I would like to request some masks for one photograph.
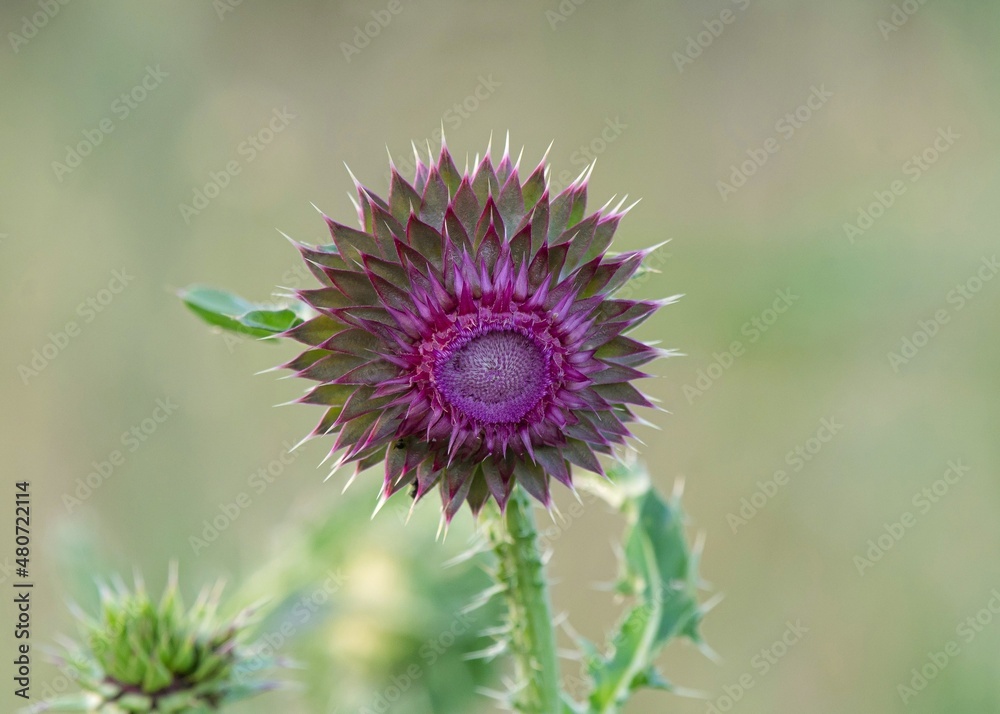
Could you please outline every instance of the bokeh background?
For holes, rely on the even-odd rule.
[[[320,417],[309,408],[270,408],[300,395],[300,384],[257,373],[290,356],[292,348],[226,338],[205,328],[177,301],[175,290],[193,282],[217,284],[259,301],[308,281],[295,252],[275,229],[307,242],[325,242],[324,226],[309,202],[346,221],[353,216],[344,161],[369,186],[386,189],[386,147],[406,171],[413,142],[436,145],[441,124],[456,155],[482,153],[492,131],[495,150],[506,132],[531,167],[554,138],[552,184],[560,189],[597,156],[589,198],[594,208],[616,194],[643,198],[618,231],[621,250],[672,240],[652,260],[660,272],[634,288],[641,296],[687,295],[641,327],[639,335],[687,354],[655,365],[646,387],[671,413],[648,415],[662,430],[642,429],[640,452],[664,490],[683,477],[692,534],[705,533],[704,576],[725,598],[703,625],[720,663],[678,643],[665,652],[662,665],[674,683],[708,692],[708,701],[642,692],[628,712],[957,712],[1000,712],[998,676],[1000,559],[998,253],[1000,6],[988,3],[730,1],[489,3],[434,0],[355,2],[15,2],[1,6],[0,299],[3,309],[0,429],[8,506],[0,516],[9,534],[14,480],[32,481],[35,649],[73,627],[64,600],[93,598],[92,577],[141,567],[152,586],[163,584],[168,560],[177,558],[187,592],[221,575],[237,595],[275,587],[324,604],[279,650],[304,662],[303,687],[244,704],[238,712],[352,712],[371,705],[428,641],[455,627],[454,614],[480,576],[475,564],[446,568],[474,528],[464,512],[444,545],[433,544],[437,515],[430,499],[406,528],[391,507],[369,522],[378,476],[363,477],[342,497],[343,473],[323,484],[323,443],[285,453]],[[613,577],[620,518],[602,506],[593,504],[554,533],[555,602],[580,631],[598,640],[619,612],[611,594],[594,586]],[[475,686],[498,687],[491,673],[461,662],[462,640],[388,711],[493,711],[488,700],[462,698]],[[203,549],[191,541],[242,492],[251,503]],[[952,640],[960,651],[913,694],[899,688]],[[57,669],[37,662],[32,691],[61,684]],[[89,489],[86,476],[117,450],[121,463]],[[12,580],[13,536],[4,536],[2,577]],[[4,711],[18,706],[5,676]],[[5,626],[1,651],[13,653],[14,639]],[[323,597],[330,572],[343,578]]]

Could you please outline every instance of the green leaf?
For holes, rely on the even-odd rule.
[[[594,686],[589,698],[590,712],[617,712],[635,690],[643,687],[672,690],[672,686],[656,669],[655,662],[662,649],[673,638],[686,637],[700,643],[697,627],[703,613],[698,601],[698,553],[691,550],[685,537],[679,493],[666,500],[654,489],[644,468],[637,464],[620,464],[610,475],[611,487],[605,483],[594,489],[609,502],[623,510],[629,522],[624,539],[622,568],[619,591],[634,596],[635,600],[611,636],[602,654],[590,650],[585,658],[586,668]]]
[[[209,324],[231,332],[259,338],[272,337],[300,324],[310,316],[308,308],[301,303],[293,302],[286,306],[277,306],[253,303],[239,296],[222,290],[201,286],[191,286],[182,290],[178,294],[191,310]]]
[[[248,328],[262,330],[275,334],[283,332],[303,322],[303,321],[293,309],[255,309],[243,315],[239,320],[242,325]]]

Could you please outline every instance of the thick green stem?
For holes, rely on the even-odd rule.
[[[498,559],[498,577],[507,601],[511,628],[510,645],[515,658],[518,689],[514,696],[515,710],[524,714],[558,714],[561,709],[559,673],[555,634],[548,586],[537,542],[535,523],[530,498],[517,486],[506,507],[506,523],[498,522],[490,529],[491,540]]]

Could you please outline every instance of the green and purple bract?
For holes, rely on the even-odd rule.
[[[222,584],[203,590],[190,610],[181,601],[176,565],[171,567],[167,588],[158,602],[151,598],[137,574],[135,587],[130,590],[117,578],[113,589],[101,586],[101,608],[97,618],[80,611],[76,612],[83,635],[82,641],[64,640],[65,654],[54,656],[55,662],[79,684],[82,692],[46,701],[33,711],[83,711],[101,714],[210,714],[225,706],[279,687],[281,683],[257,678],[265,671],[282,662],[245,642],[253,626],[254,610],[249,608],[228,619],[218,617]]]
[[[653,406],[630,382],[648,375],[636,369],[664,352],[624,335],[665,303],[612,297],[638,270],[650,250],[608,255],[613,234],[627,209],[605,207],[584,218],[588,172],[552,199],[547,188],[545,158],[523,183],[507,151],[494,169],[488,150],[473,172],[460,172],[444,144],[437,162],[427,166],[419,157],[412,185],[392,167],[388,201],[356,182],[360,230],[325,217],[334,241],[330,247],[297,246],[323,287],[296,291],[319,315],[284,333],[311,348],[284,366],[319,384],[298,401],[327,406],[327,413],[310,436],[338,435],[331,453],[341,452],[337,465],[356,461],[359,471],[385,461],[384,499],[409,486],[417,500],[439,485],[447,520],[467,501],[475,514],[492,496],[503,509],[516,482],[545,505],[550,503],[549,476],[571,487],[571,465],[602,474],[596,454],[609,454],[631,436],[626,424],[638,420],[631,408]]]

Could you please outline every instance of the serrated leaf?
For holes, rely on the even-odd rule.
[[[635,601],[612,634],[603,655],[591,653],[586,659],[586,669],[595,684],[589,698],[591,712],[617,711],[637,688],[672,689],[672,685],[656,671],[655,660],[669,640],[680,637],[698,640],[697,626],[700,616],[697,594],[697,559],[686,542],[679,495],[666,500],[653,487],[643,468],[634,464],[617,468],[610,478],[615,488],[598,490],[601,495],[626,513],[629,523],[625,534],[620,589],[634,595]]]

